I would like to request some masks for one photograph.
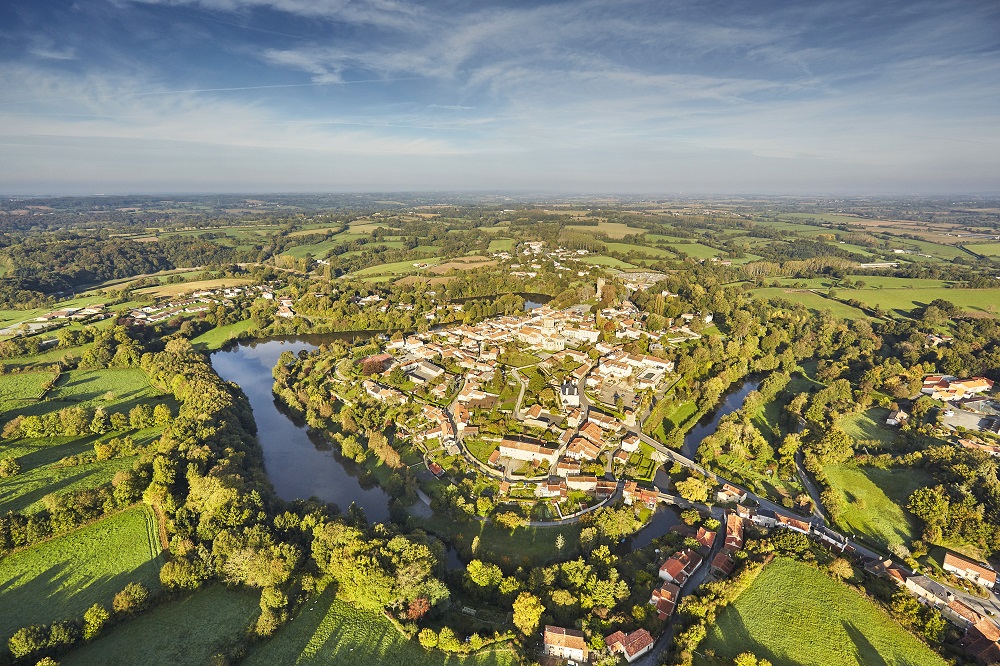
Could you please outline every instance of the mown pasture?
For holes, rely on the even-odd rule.
[[[53,538],[0,559],[0,587],[3,591],[4,604],[0,604],[0,639],[5,643],[14,632],[25,626],[67,619],[79,619],[90,605],[100,602],[110,609],[112,597],[128,583],[139,582],[154,590],[159,588],[159,570],[162,564],[155,517],[149,506],[137,505],[64,535]]]
[[[243,663],[247,666],[262,666],[274,664],[321,664],[335,666],[366,666],[372,664],[405,664],[409,666],[511,666],[518,662],[513,653],[501,648],[463,657],[451,655],[435,650],[425,650],[414,640],[406,640],[382,614],[362,610],[335,598],[329,588],[322,595],[307,604],[298,615],[278,631],[273,638],[257,646]]]
[[[836,523],[844,530],[858,534],[885,545],[907,544],[920,536],[919,527],[915,518],[904,508],[911,494],[918,488],[935,483],[933,479],[925,470],[917,468],[894,468],[886,469],[848,464],[827,466],[825,470],[830,486],[843,497],[842,514]]]
[[[875,663],[890,666],[943,666],[947,662],[906,631],[883,610],[854,590],[806,564],[780,557],[767,566],[750,588],[719,614],[699,648],[694,664],[705,666],[716,663],[700,655],[712,649],[717,657],[732,659],[744,652],[752,652],[759,658],[766,658],[776,666],[868,666]]]
[[[249,591],[231,590],[219,584],[196,592],[182,599],[168,602],[113,628],[93,642],[77,649],[60,658],[61,666],[130,666],[134,664],[172,666],[198,666],[211,663],[227,663],[222,661],[213,662],[213,658],[238,642],[245,630],[259,615],[259,595]],[[294,658],[273,663],[295,663]]]
[[[974,315],[985,316],[994,316],[1000,306],[1000,288],[976,289],[939,288],[886,289],[837,289],[838,297],[847,300],[855,299],[870,307],[878,306],[885,310],[908,316],[914,309],[923,307],[938,299],[946,300]]]

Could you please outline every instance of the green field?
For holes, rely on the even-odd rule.
[[[776,666],[945,666],[945,661],[901,627],[883,610],[847,586],[800,562],[779,558],[767,566],[750,588],[719,614],[698,651],[714,650],[716,656],[731,659],[743,652],[752,652],[759,658],[766,658]],[[694,662],[700,666],[709,666],[710,662],[699,655]]]
[[[334,666],[348,666],[376,664],[404,664],[408,666],[505,666],[517,663],[514,654],[505,650],[489,651],[463,658],[423,649],[417,642],[408,640],[381,614],[360,610],[334,597],[329,587],[323,594],[305,606],[303,610],[272,638],[256,647],[242,663],[246,666],[270,666],[274,664],[328,664]]]
[[[608,251],[626,254],[629,252],[635,252],[645,256],[659,258],[668,258],[672,259],[676,256],[673,252],[660,248],[624,243],[605,243],[606,247]]]
[[[724,252],[718,249],[698,243],[672,242],[674,243],[661,243],[676,252],[682,252],[688,256],[695,259],[707,259],[720,256]]]
[[[996,257],[1000,256],[1000,243],[985,243],[981,244],[968,244],[964,246],[973,252],[985,256]]]
[[[290,247],[283,251],[282,254],[298,259],[310,257],[315,258],[322,258],[333,248],[346,242],[343,236],[334,236],[333,238],[312,244],[300,245]]]
[[[631,235],[643,234],[645,230],[641,228],[630,227],[623,223],[619,223],[600,221],[597,226],[575,225],[569,225],[564,228],[569,231],[580,232],[586,234],[602,233],[606,234],[609,238],[618,239]]]
[[[188,597],[165,604],[113,628],[98,639],[60,658],[61,666],[130,666],[134,664],[173,666],[198,666],[211,663],[213,655],[238,641],[259,613],[259,595],[251,592],[231,590],[219,585],[199,591]]]
[[[873,467],[846,464],[829,466],[824,469],[831,487],[840,493],[845,500],[843,513],[838,522],[843,529],[863,535],[886,545],[907,544],[920,536],[919,529],[914,517],[902,507],[908,503],[909,497],[917,488],[935,483],[932,476],[920,468],[891,468],[887,470]]]
[[[245,332],[254,326],[253,321],[248,319],[223,326],[215,328],[193,339],[192,344],[197,348],[210,351],[219,349],[229,341],[235,338],[240,334]]]
[[[555,547],[556,538],[562,533],[565,541],[563,557],[577,550],[581,528],[580,523],[548,527],[519,527],[512,530],[500,527],[491,522],[473,521],[459,522],[437,514],[431,519],[414,519],[415,526],[437,535],[454,544],[461,550],[470,550],[475,537],[479,537],[479,556],[505,566],[525,564],[536,566],[558,558],[558,552]]]
[[[845,415],[838,421],[838,425],[848,434],[856,440],[876,440],[886,443],[893,443],[898,437],[899,429],[885,424],[889,413],[888,408],[874,407],[863,412]]]
[[[590,254],[581,258],[586,264],[597,265],[621,269],[627,269],[636,268],[636,265],[611,257],[599,255]]]
[[[114,433],[99,437],[95,435],[75,438],[68,437],[21,439],[6,443],[2,446],[2,457],[17,457],[22,469],[17,475],[0,480],[0,513],[11,511],[33,513],[43,508],[43,498],[50,493],[63,493],[110,483],[116,473],[121,470],[131,469],[136,457],[124,457],[91,462],[86,464],[67,466],[59,464],[63,458],[83,454],[93,454],[95,441],[106,441],[122,433]],[[148,445],[162,433],[162,426],[157,426],[129,433],[138,447]]]
[[[441,262],[441,258],[422,258],[374,266],[357,271],[351,277],[360,277],[384,275],[402,275],[423,270],[414,266],[415,263],[425,264],[431,266],[435,265]]]
[[[915,308],[927,305],[936,299],[944,299],[964,309],[983,314],[994,314],[1000,301],[1000,288],[980,289],[917,288],[911,289],[861,289],[837,289],[838,297],[846,299],[855,299],[871,307],[877,305],[886,310],[894,310],[902,314],[907,314]]]
[[[4,602],[0,608],[0,640],[4,643],[18,629],[28,625],[73,618],[78,620],[89,606],[96,602],[110,606],[112,597],[129,582],[141,582],[151,589],[159,588],[159,569],[162,563],[155,519],[151,509],[144,505],[138,505],[92,524],[0,559],[0,587],[3,591]]]
[[[816,313],[829,310],[837,317],[850,320],[870,318],[864,312],[839,301],[828,299],[811,291],[797,290],[790,290],[782,288],[759,288],[752,291],[756,297],[765,299],[780,298],[796,303],[801,303],[810,311]],[[846,293],[851,290],[843,290],[839,292],[840,296],[847,298]]]
[[[36,372],[27,372],[0,376],[0,415],[9,418],[8,412],[22,408],[35,403],[41,393],[43,386],[55,377],[55,373],[47,371],[38,371]]]
[[[504,238],[500,238],[491,240],[488,247],[488,251],[491,252],[505,251],[509,252],[513,249],[514,243],[514,239]]]

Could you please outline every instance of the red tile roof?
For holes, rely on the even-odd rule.
[[[628,659],[651,646],[655,641],[646,629],[640,629],[627,634],[617,631],[605,638],[605,642],[608,647],[614,650],[620,650]]]

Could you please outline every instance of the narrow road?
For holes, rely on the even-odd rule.
[[[814,505],[813,515],[825,523],[827,519],[824,508],[821,501],[821,495],[804,468],[803,463],[804,456],[801,451],[797,451],[795,455],[795,462],[797,472]]]

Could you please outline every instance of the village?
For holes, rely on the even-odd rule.
[[[542,305],[522,315],[497,317],[480,323],[399,337],[384,344],[384,352],[361,359],[366,395],[379,402],[421,402],[420,417],[409,426],[415,444],[426,451],[425,464],[434,475],[443,478],[446,465],[456,461],[499,480],[500,495],[509,500],[551,507],[550,520],[572,520],[600,506],[621,500],[624,505],[655,511],[660,503],[697,509],[717,523],[717,528],[676,526],[690,544],[661,561],[658,584],[648,601],[660,620],[669,623],[681,599],[707,580],[724,580],[735,570],[748,528],[761,533],[787,529],[804,535],[839,555],[852,558],[870,574],[890,580],[922,603],[935,607],[967,636],[962,644],[970,655],[1000,655],[1000,631],[991,612],[996,572],[987,565],[948,551],[943,568],[953,579],[950,586],[881,555],[824,526],[820,520],[797,515],[720,479],[710,505],[690,503],[652,484],[652,474],[639,471],[657,469],[663,462],[684,460],[641,433],[642,416],[650,398],[668,387],[675,363],[659,356],[631,354],[621,346],[603,343],[589,305],[555,310]],[[993,385],[988,379],[930,376],[924,382],[924,394],[950,404],[982,404]],[[586,664],[593,652],[583,633],[571,627],[545,626],[542,653],[551,658]],[[631,663],[652,651],[658,639],[645,628],[628,633],[615,632],[605,637],[605,645]],[[641,317],[625,303],[596,314],[614,324],[616,340],[628,340],[636,330],[647,336]],[[509,432],[498,433],[487,427],[498,412],[511,418]],[[986,593],[985,599],[954,585],[961,578]],[[543,381],[541,389],[528,380],[537,372]],[[898,409],[890,416],[902,423],[908,417]],[[987,446],[965,438],[962,446]]]

